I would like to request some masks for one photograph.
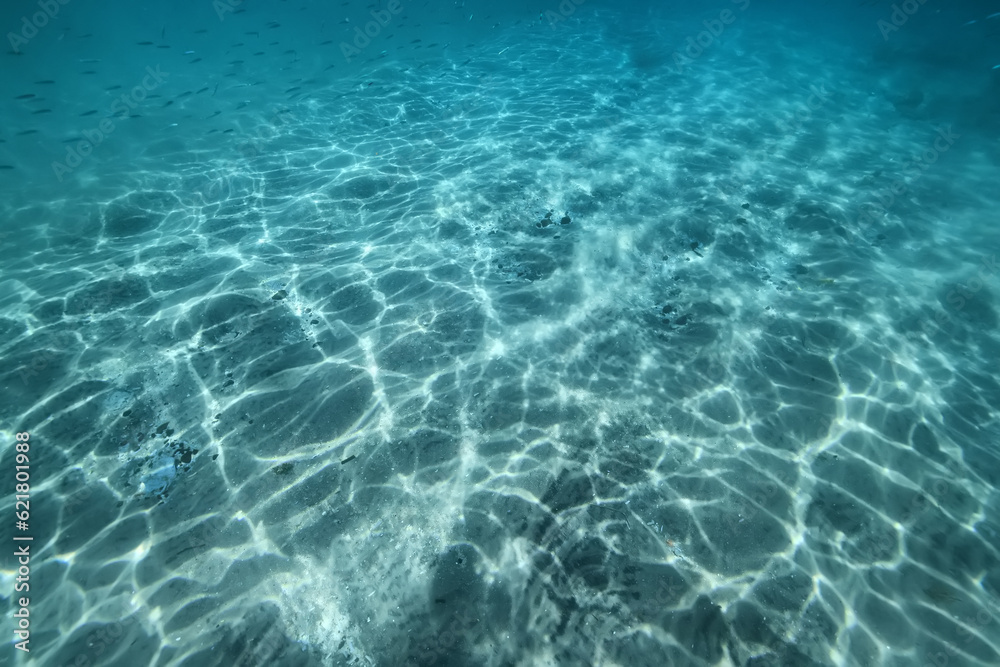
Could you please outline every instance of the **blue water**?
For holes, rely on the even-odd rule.
[[[997,209],[1000,202],[1000,2],[611,2],[591,0],[492,2],[82,2],[6,2],[0,141],[0,466],[2,481],[1,665],[309,666],[954,666],[1000,664],[1000,358]],[[15,433],[30,433],[30,520],[15,524]],[[29,577],[13,553],[30,542]]]

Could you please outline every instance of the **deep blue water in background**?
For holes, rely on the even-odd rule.
[[[280,665],[979,666],[1000,664],[1000,418],[997,210],[1000,202],[1000,2],[575,2],[345,2],[204,0],[162,3],[15,0],[0,8],[5,53],[0,58],[0,470],[3,507],[14,513],[15,432],[31,433],[31,527],[2,522],[0,665]],[[14,648],[17,570],[14,535],[31,535],[29,653]]]

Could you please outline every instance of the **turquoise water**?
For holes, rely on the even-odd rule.
[[[699,4],[618,2],[214,2],[93,4],[5,5],[0,151],[0,452],[7,556],[0,562],[1,664],[74,665],[641,666],[1000,665],[1000,405],[997,265],[1000,141],[1000,3],[870,2],[810,6],[761,0]],[[22,528],[15,521],[16,433],[30,433],[30,518]],[[30,543],[30,578],[13,554]]]

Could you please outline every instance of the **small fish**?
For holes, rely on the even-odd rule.
[[[193,50],[189,50],[184,52],[184,55],[191,55],[197,53]]]
[[[191,64],[197,63],[203,60],[200,57],[190,61],[190,65]]]
[[[98,113],[98,111],[96,110],[90,110],[80,114],[81,117],[84,117],[93,115]]]
[[[121,89],[123,87],[120,85],[116,85],[105,88],[105,91],[112,91]]]
[[[21,100],[28,99],[35,97],[35,95],[33,94],[24,94],[16,97],[15,99]]]
[[[204,87],[200,89],[194,94],[199,94],[208,90],[209,90],[209,87]]]
[[[39,131],[35,129],[28,129],[30,130],[25,130],[18,133],[17,132],[17,136],[25,136],[37,133]]]
[[[356,459],[357,457],[356,455],[352,455],[341,461],[342,465],[350,462]]]
[[[199,29],[194,32],[194,34],[205,34],[208,32],[207,29]]]
[[[0,170],[13,170],[14,168],[12,165],[0,164]]]
[[[147,46],[154,45],[154,43],[150,41],[140,41],[142,42],[137,42],[137,45],[143,46]]]
[[[36,115],[50,113],[52,112],[51,109],[41,109],[33,112],[33,115]]]

